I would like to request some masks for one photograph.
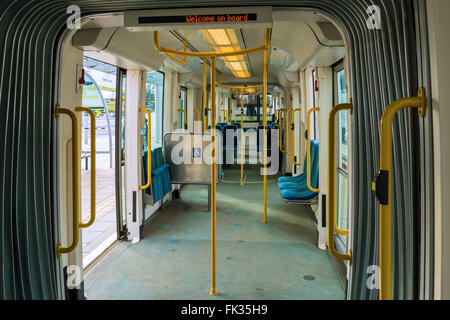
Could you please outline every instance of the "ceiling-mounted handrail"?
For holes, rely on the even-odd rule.
[[[334,238],[335,231],[338,231],[336,219],[337,214],[336,211],[336,176],[337,172],[336,165],[336,148],[335,144],[336,136],[335,130],[336,116],[339,111],[346,110],[352,111],[352,103],[347,103],[338,105],[332,108],[329,114],[328,129],[328,224],[327,222],[328,230],[328,248],[331,254],[336,258],[340,260],[348,260],[351,264],[352,258],[352,251],[350,249],[348,254],[343,254],[337,251],[335,247]]]
[[[72,181],[73,185],[72,190],[73,212],[72,221],[72,243],[67,247],[63,247],[59,241],[57,245],[57,256],[59,260],[62,254],[72,252],[77,246],[79,242],[79,238],[80,222],[79,224],[80,216],[81,188],[79,178],[81,174],[81,168],[80,157],[81,159],[79,144],[79,133],[80,131],[78,119],[75,113],[68,109],[60,107],[59,102],[56,106],[55,114],[56,118],[63,114],[68,115],[72,121]]]
[[[96,123],[95,114],[90,108],[84,107],[76,107],[75,110],[79,112],[86,112],[89,114],[91,121],[91,157],[90,161],[91,167],[90,180],[90,191],[91,189],[90,198],[90,218],[88,222],[84,224],[81,220],[79,228],[86,228],[90,226],[95,222],[96,216]]]
[[[154,45],[157,51],[164,54],[173,54],[182,56],[197,57],[227,57],[232,56],[241,55],[264,51],[269,50],[266,43],[260,46],[252,48],[235,51],[227,52],[196,52],[184,51],[176,50],[160,46],[159,41],[159,32],[154,30]]]
[[[380,202],[379,227],[380,236],[379,243],[380,283],[379,296],[379,300],[390,300],[392,297],[391,261],[392,263],[392,167],[392,130],[393,120],[397,112],[402,109],[409,108],[417,108],[419,112],[419,116],[423,118],[426,114],[426,95],[425,88],[420,87],[418,91],[418,96],[400,99],[393,102],[384,110],[381,120],[380,127],[380,170],[372,184],[372,188]]]
[[[170,53],[166,53],[164,54],[173,60],[184,66],[187,64],[187,56],[185,55],[183,56],[183,60],[182,60]],[[187,40],[183,40],[183,52],[187,52]]]
[[[310,191],[318,193],[320,192],[320,188],[313,188],[311,185],[311,162],[310,155],[311,151],[310,134],[310,117],[311,113],[316,111],[320,111],[320,108],[311,108],[307,113],[307,117],[306,121],[307,123],[307,145],[306,149],[307,153],[307,186]]]
[[[151,168],[151,160],[152,162],[151,155],[151,114],[149,110],[145,108],[139,108],[137,111],[146,113],[148,118],[147,123],[147,183],[144,185],[139,187],[140,190],[144,190],[151,186],[151,182],[152,171]]]

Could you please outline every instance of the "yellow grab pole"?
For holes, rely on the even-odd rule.
[[[222,111],[223,117],[223,122],[227,122],[226,111],[225,109],[220,110]]]
[[[138,110],[139,112],[143,112],[147,114],[148,119],[147,126],[148,124],[147,133],[147,183],[144,185],[139,187],[140,190],[147,189],[151,184],[151,173],[152,175],[151,168],[151,118],[151,114],[149,110],[144,108],[139,108]]]
[[[380,171],[372,185],[372,189],[375,191],[380,203],[380,225],[379,230],[380,234],[379,245],[380,280],[379,300],[392,300],[392,294],[391,272],[392,254],[392,160],[392,125],[394,117],[399,110],[410,107],[413,108],[418,108],[420,117],[425,117],[426,113],[426,94],[425,90],[422,86],[418,92],[418,96],[400,99],[394,102],[387,107],[383,113],[380,126]]]
[[[336,106],[330,111],[328,125],[328,196],[328,221],[327,225],[328,229],[328,247],[331,254],[339,260],[348,260],[351,264],[352,258],[351,248],[348,254],[341,254],[336,250],[334,240],[334,233],[337,225],[336,220],[336,176],[337,172],[336,167],[336,155],[335,157],[336,149],[335,145],[336,139],[335,128],[336,116],[339,111],[344,110],[352,110],[352,104],[341,104]]]
[[[230,121],[228,121],[231,126],[233,114],[232,99],[232,92],[233,92],[230,88],[230,93],[228,109],[229,115],[228,120]]]
[[[215,99],[216,73],[216,56],[210,57],[211,69],[211,141],[212,145],[211,158],[211,288],[209,294],[214,296],[219,294],[218,293],[216,282],[216,169],[217,171],[216,164],[216,127],[216,103]]]
[[[62,254],[71,252],[77,247],[79,240],[79,229],[81,193],[80,182],[81,168],[79,142],[79,128],[78,119],[75,113],[68,109],[62,108],[57,103],[56,108],[56,119],[62,114],[68,115],[72,121],[72,178],[73,182],[72,195],[73,206],[72,229],[73,234],[72,237],[72,243],[67,247],[62,247],[60,241],[57,245],[57,256],[60,260]]]
[[[320,108],[311,108],[307,113],[307,120],[306,118],[307,126],[307,149],[306,147],[307,155],[307,185],[308,189],[312,191],[317,193],[320,192],[320,188],[313,188],[311,185],[311,167],[310,150],[311,146],[310,141],[311,130],[310,129],[310,117],[311,113],[316,111],[320,111]]]
[[[203,64],[203,113],[203,130],[205,133],[208,129],[208,115],[207,96],[207,62],[206,58],[202,58]]]
[[[244,97],[243,90],[242,88],[240,93],[241,97],[241,183],[240,183],[242,187],[244,184],[244,173],[243,175],[244,169],[244,130],[243,125],[244,127],[243,116],[243,105],[244,105],[243,101]]]
[[[80,228],[86,228],[90,226],[95,222],[96,214],[96,123],[95,116],[94,112],[90,109],[85,107],[76,107],[75,110],[79,112],[86,112],[89,114],[91,121],[91,157],[90,162],[91,166],[90,183],[90,188],[91,192],[90,197],[90,218],[87,223],[83,223],[80,220]]]
[[[269,55],[270,41],[270,29],[266,27],[265,32],[265,44],[266,50],[264,51],[263,72],[263,110],[264,144],[263,151],[264,155],[263,162],[264,169],[263,176],[264,174],[263,198],[264,214],[262,223],[267,223],[267,67]]]
[[[296,163],[295,156],[295,147],[294,145],[294,149],[291,155],[293,165],[299,166],[302,164],[297,162]],[[294,124],[294,118],[295,112],[299,112],[302,110],[299,108],[295,109],[294,109],[292,113],[292,124]],[[294,128],[291,128],[291,131],[294,132]],[[294,143],[295,141],[295,136],[294,138]]]
[[[291,130],[291,123],[290,119],[292,119],[293,118],[289,116],[292,114],[293,110],[294,109],[288,109],[286,113],[286,123],[285,127],[286,131],[286,153],[292,157],[294,154],[294,153],[290,151],[290,146],[289,148],[290,140],[290,133],[289,133]]]
[[[287,153],[287,149],[284,149],[283,151],[282,134],[282,127],[285,126],[286,120],[283,120],[282,115],[282,113],[284,113],[286,118],[286,109],[280,109],[279,112],[280,118],[278,119],[279,121],[279,148],[282,153]]]

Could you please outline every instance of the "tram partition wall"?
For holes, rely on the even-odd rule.
[[[64,40],[70,30],[66,29],[67,9],[72,3],[66,0],[5,0],[0,3],[0,51],[2,55],[0,81],[0,147],[2,151],[0,158],[0,211],[1,255],[3,262],[0,277],[0,299],[49,299],[64,298],[62,271],[62,263],[56,256],[56,245],[59,240],[58,196],[57,135],[58,123],[55,118],[55,105],[60,99],[61,56]],[[416,55],[417,47],[427,51],[425,35],[418,26],[423,26],[426,1],[356,0],[331,1],[327,0],[279,0],[275,5],[316,11],[330,18],[342,32],[348,48],[350,95],[353,99],[354,111],[352,118],[353,162],[352,198],[353,258],[347,295],[348,299],[377,299],[378,291],[366,287],[367,267],[378,264],[378,204],[370,188],[371,180],[378,170],[379,142],[379,124],[382,113],[389,103],[399,98],[416,95],[418,84],[423,83],[429,93],[429,73],[427,57]],[[413,237],[419,237],[417,216],[433,217],[433,206],[424,204],[424,198],[430,197],[430,189],[421,190],[417,198],[417,183],[412,176],[413,168],[423,164],[412,155],[432,153],[432,142],[428,141],[431,122],[419,123],[419,134],[426,139],[412,145],[412,132],[416,129],[414,111],[405,110],[399,113],[394,123],[394,238],[393,299],[416,298],[423,288],[423,282],[414,281],[419,275],[419,268],[415,261],[424,254],[425,245],[418,249],[412,248]],[[80,0],[76,2],[83,17],[97,13],[136,9],[195,7],[209,7],[212,2],[204,0],[177,2],[137,0],[133,1]],[[368,15],[367,10],[372,4],[380,7],[381,29],[369,29],[367,25]],[[241,6],[262,5],[273,5],[274,1],[255,1],[246,0],[239,2]],[[429,222],[421,221],[420,228],[431,229]],[[433,179],[431,168],[427,173],[426,179]],[[217,1],[216,6],[226,6],[227,2]]]

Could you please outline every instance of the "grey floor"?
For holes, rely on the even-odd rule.
[[[268,224],[262,224],[262,184],[257,182],[263,180],[256,171],[246,171],[248,184],[239,186],[239,170],[225,170],[225,181],[233,181],[237,183],[223,183],[217,186],[217,285],[220,295],[215,297],[209,296],[210,282],[210,214],[207,210],[207,187],[190,185],[183,187],[180,198],[167,205],[145,228],[143,239],[137,244],[122,248],[101,271],[97,270],[97,276],[87,284],[86,291],[89,299],[344,299],[345,295],[326,253],[316,247],[316,225],[303,207],[282,202],[276,179],[269,177],[268,192]]]

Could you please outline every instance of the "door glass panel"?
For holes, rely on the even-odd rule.
[[[186,109],[185,107],[186,103],[186,90],[182,88],[180,92],[180,103],[179,108],[185,110],[186,113]],[[179,117],[180,129],[184,129],[184,112],[179,112]]]
[[[88,265],[113,243],[117,238],[116,191],[115,187],[116,183],[115,157],[116,111],[117,81],[117,67],[92,59],[84,57],[85,82],[83,88],[82,105],[94,111],[96,118],[96,178],[96,220],[90,227],[82,229],[82,242],[83,262],[84,268]],[[85,223],[89,221],[91,215],[90,196],[91,198],[90,184],[91,168],[90,161],[92,156],[91,152],[90,137],[91,123],[87,113],[83,111],[82,116],[82,164],[82,221]]]
[[[145,107],[150,110],[151,114],[151,144],[152,148],[158,147],[162,147],[163,125],[163,106],[164,84],[164,74],[160,72],[153,71],[151,72],[147,72],[146,79],[146,100]],[[147,148],[147,118],[145,121],[145,132],[143,132],[144,138],[144,143],[145,151]]]
[[[343,230],[348,230],[348,111],[341,111],[338,115],[338,130],[337,134],[338,138],[337,145],[338,150],[337,157],[338,168],[337,177],[338,188],[337,195],[337,223],[339,228]],[[345,71],[343,69],[335,73],[337,78],[335,80],[337,84],[336,89],[337,103],[339,104],[346,103],[348,100],[347,96]],[[345,236],[339,235],[344,245],[347,246],[347,237]]]
[[[120,152],[120,173],[121,177],[120,180],[120,190],[119,192],[121,197],[120,220],[119,228],[121,231],[125,231],[126,221],[126,209],[125,202],[126,204],[125,191],[125,123],[126,101],[126,73],[122,72],[121,76],[120,101],[120,142],[121,147]]]

